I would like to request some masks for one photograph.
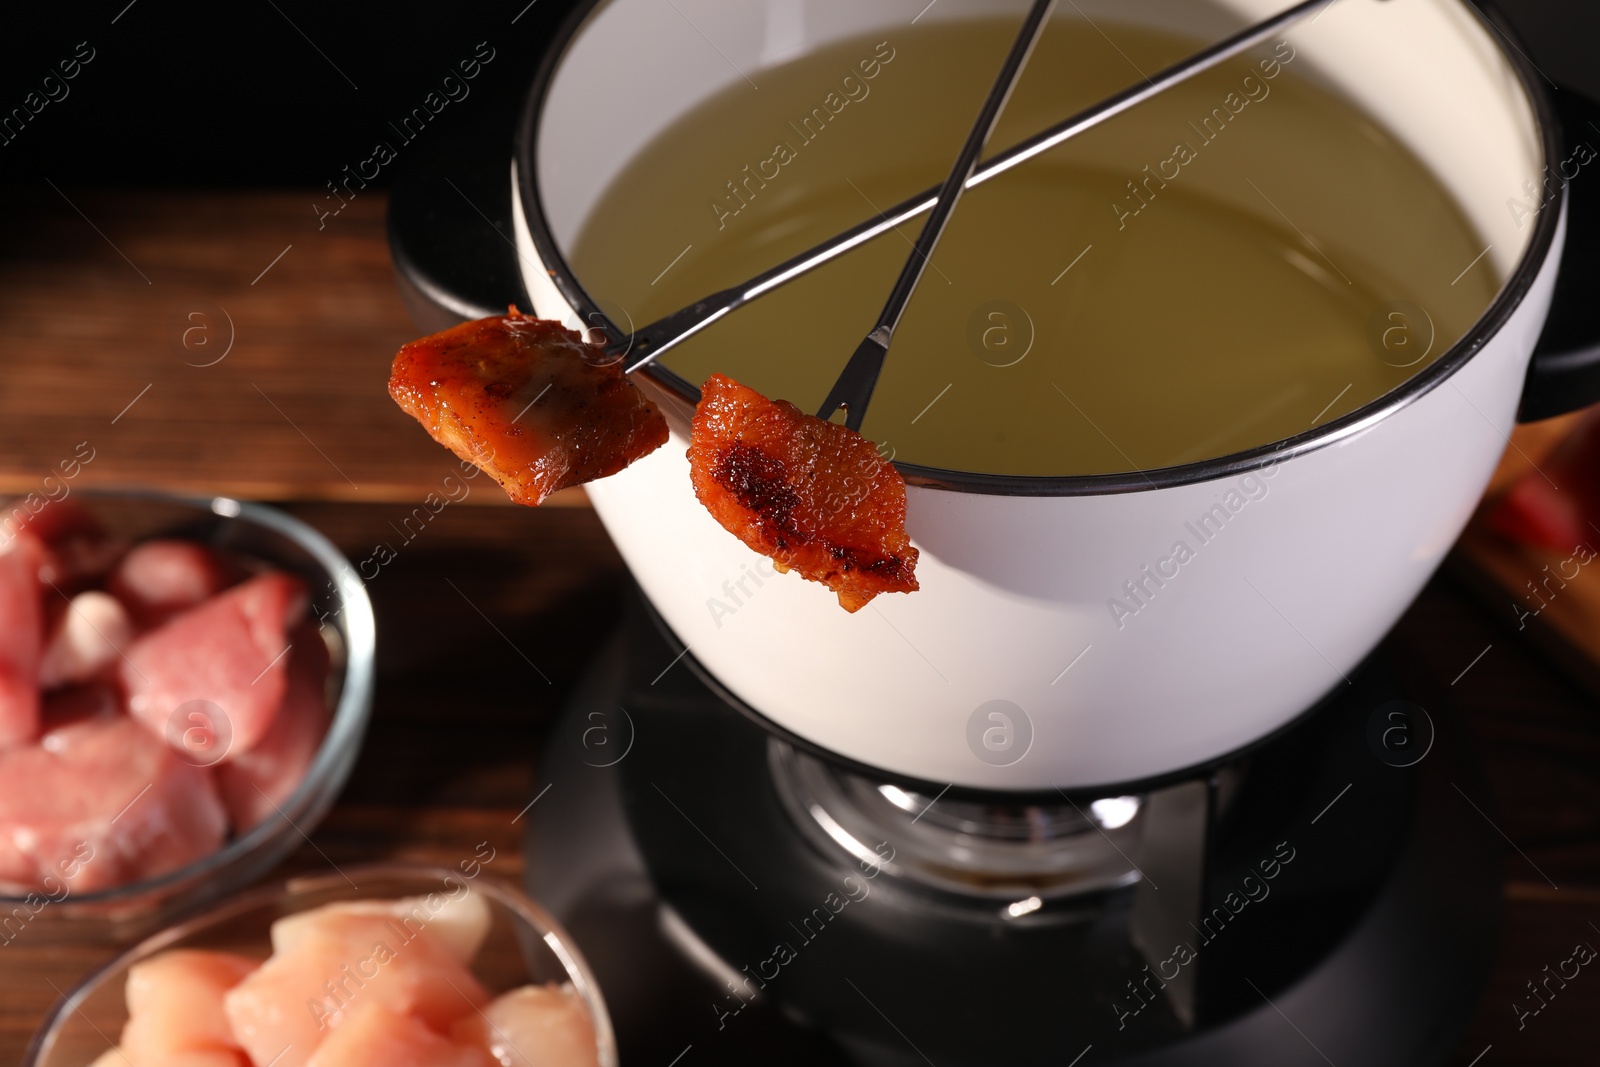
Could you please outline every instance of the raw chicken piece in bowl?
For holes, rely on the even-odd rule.
[[[152,936],[95,972],[58,1002],[31,1043],[21,1067],[144,1067],[149,1062],[235,1067],[404,1067],[411,1063],[473,1067],[617,1067],[615,1042],[605,1004],[587,964],[565,931],[540,907],[486,871],[494,857],[475,854],[448,868],[399,864],[354,867],[256,890]]]

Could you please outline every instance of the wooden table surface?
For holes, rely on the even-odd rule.
[[[76,484],[146,484],[283,501],[351,554],[364,555],[448,470],[451,462],[393,407],[382,390],[388,359],[410,332],[385,256],[381,196],[359,200],[327,231],[317,232],[304,193],[91,193],[68,189],[0,206],[0,492],[30,492],[81,441],[96,453]],[[491,493],[473,493],[468,506],[448,509],[370,585],[381,631],[375,718],[354,776],[332,813],[280,874],[391,857],[457,863],[485,840],[498,850],[491,872],[518,880],[520,828],[511,821],[535,793],[534,764],[542,729],[617,616],[624,569],[581,494],[568,494],[565,507],[531,510],[491,505]],[[1600,1061],[1600,977],[1583,974],[1520,1030],[1512,1006],[1543,968],[1567,958],[1576,942],[1600,940],[1600,719],[1593,699],[1550,666],[1446,574],[1436,579],[1398,627],[1392,645],[1440,697],[1430,708],[1440,729],[1467,734],[1484,760],[1498,805],[1489,812],[1508,839],[1504,889],[1506,910],[1497,965],[1454,1063],[1560,1066]],[[104,948],[46,946],[22,938],[0,949],[0,1067],[14,1063],[55,994],[108,954]],[[224,357],[181,331],[222,309],[233,320],[234,344]],[[504,634],[499,634],[448,584],[453,581]]]
[[[319,231],[310,192],[228,193],[197,191],[127,194],[42,190],[9,190],[0,235],[0,323],[4,323],[4,385],[0,389],[0,494],[39,491],[41,479],[85,441],[96,456],[79,477],[80,484],[144,484],[273,500],[419,501],[454,465],[388,398],[384,387],[395,350],[415,335],[398,298],[383,232],[385,201],[378,192],[362,196]],[[568,493],[560,503],[581,502],[581,493]]]

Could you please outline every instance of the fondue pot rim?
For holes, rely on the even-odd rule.
[[[1526,297],[1549,254],[1564,212],[1547,208],[1539,213],[1527,245],[1491,303],[1466,334],[1424,370],[1370,402],[1326,424],[1262,446],[1196,462],[1154,469],[1090,475],[1028,476],[959,471],[894,461],[910,485],[944,490],[1006,496],[1072,497],[1133,493],[1206,482],[1244,474],[1327,447],[1362,432],[1400,411],[1447,381],[1495,337]],[[610,322],[596,301],[586,292],[558,246],[546,216],[538,181],[538,132],[547,94],[572,42],[604,0],[580,0],[546,45],[517,126],[513,174],[524,222],[542,263],[555,286],[584,322]],[[1530,103],[1545,165],[1561,158],[1560,127],[1550,95],[1512,27],[1494,7],[1457,0],[1480,23],[1513,70]],[[699,388],[657,361],[641,370],[665,389],[694,405],[700,400]]]

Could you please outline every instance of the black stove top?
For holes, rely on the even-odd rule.
[[[1282,734],[1236,758],[1098,807],[1090,797],[930,797],[918,783],[881,782],[791,745],[721,700],[686,662],[658,674],[677,652],[639,605],[566,710],[539,777],[549,790],[530,811],[528,886],[572,931],[600,977],[626,1063],[965,1064],[1425,1064],[1443,1060],[1467,1015],[1491,956],[1498,909],[1499,844],[1451,791],[1473,788],[1470,765],[1405,692],[1379,649],[1342,689]]]

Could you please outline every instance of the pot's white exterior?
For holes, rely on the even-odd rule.
[[[1089,787],[1165,774],[1231,752],[1285,724],[1346,678],[1410,603],[1459,534],[1508,440],[1532,349],[1547,313],[1562,242],[1560,231],[1528,294],[1483,348],[1442,383],[1402,405],[1376,406],[1324,446],[1243,475],[1118,495],[1017,497],[910,487],[908,526],[921,553],[919,594],[883,597],[851,616],[823,588],[772,569],[720,528],[692,495],[679,414],[671,443],[621,474],[588,487],[595,507],[651,602],[697,660],[737,697],[786,730],[863,764],[926,780],[1007,791]],[[1532,227],[1519,228],[1504,205],[1544,163],[1525,92],[1488,32],[1455,0],[1396,0],[1380,6],[1400,29],[1378,37],[1352,0],[1290,37],[1322,75],[1377,111],[1447,178],[1507,274],[1524,254]],[[606,136],[583,147],[570,103],[574,87],[558,74],[548,97],[538,176],[558,242],[575,231],[592,193],[570,180],[570,149],[584,147],[587,168],[621,167],[630,135],[592,115],[607,103],[586,99],[587,119]],[[719,45],[746,70],[793,54],[772,46],[772,5],[721,6]],[[669,6],[614,0],[582,32],[567,58],[583,69],[583,48],[604,49],[609,72],[635,70],[617,51],[632,37],[603,32],[611,18],[661,19],[660,34],[677,33]],[[529,290],[538,314],[564,318],[572,310],[550,281],[519,210],[515,211]],[[634,115],[639,141],[728,75],[705,69],[682,73],[663,115]],[[1150,4],[1165,20],[1214,34],[1239,24],[1218,7]],[[843,5],[829,32],[869,29],[879,5]],[[1237,0],[1227,5],[1257,18],[1280,6],[1279,0]],[[964,6],[952,0],[931,10],[960,18]]]

